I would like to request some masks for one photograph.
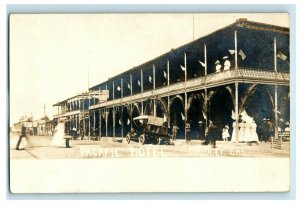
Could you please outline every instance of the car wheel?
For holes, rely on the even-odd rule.
[[[139,138],[139,143],[144,144],[145,140],[145,136],[143,135],[142,134]]]

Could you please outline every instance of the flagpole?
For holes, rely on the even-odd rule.
[[[153,89],[155,89],[155,65],[153,63]]]
[[[277,47],[276,36],[274,39],[274,63],[275,79],[275,96],[274,94],[275,100],[275,138],[278,138],[278,103],[277,98],[278,98],[277,96],[278,92],[277,75]]]
[[[237,43],[237,33],[236,29],[234,33],[234,37],[235,51],[235,69],[237,72],[238,62],[238,58]]]
[[[123,78],[121,78],[121,98],[123,98]]]
[[[143,70],[141,68],[141,94],[143,91]]]
[[[132,74],[130,74],[130,95],[132,95]]]
[[[184,60],[185,74],[185,83],[187,79],[187,65],[186,52],[184,52]]]
[[[167,83],[169,87],[169,60],[167,60]]]

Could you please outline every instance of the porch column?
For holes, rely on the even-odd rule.
[[[115,138],[115,107],[113,107],[113,138]]]
[[[185,90],[185,102],[184,107],[185,105],[184,109],[185,115],[184,126],[185,140],[187,140],[186,135],[186,130],[187,116],[187,93]]]
[[[132,103],[129,105],[131,105],[130,116],[130,120],[131,130],[132,128],[132,120],[133,112],[132,107]]]
[[[153,111],[155,118],[156,116],[156,99],[153,99],[153,103],[154,113]]]
[[[167,99],[168,101],[167,100],[168,106],[168,111],[167,109],[168,113],[167,112],[168,120],[168,128],[170,128],[170,97],[169,94]]]
[[[275,105],[274,109],[275,109],[275,138],[278,138],[278,95],[277,97],[278,91],[277,74],[277,53],[276,36],[274,39],[274,63],[275,79],[275,95],[274,93],[275,101],[274,99],[275,104],[273,105]]]
[[[94,109],[94,115],[93,122],[94,136],[96,136],[96,130],[95,132],[96,128],[96,112]]]
[[[123,118],[123,108],[121,105],[121,131],[122,139],[124,137],[124,133],[123,126],[124,123]]]
[[[238,82],[235,82],[235,117],[236,123],[235,121],[236,125],[235,123],[236,137],[236,143],[240,142],[239,141],[239,130],[238,125],[239,119],[238,104]]]
[[[106,127],[106,138],[108,135],[108,122],[107,124],[108,121],[108,116],[107,118],[108,114],[107,110],[108,112],[107,108],[105,111],[105,115]]]
[[[99,108],[99,140],[101,140],[102,132],[102,123],[101,125],[102,121],[102,112]]]

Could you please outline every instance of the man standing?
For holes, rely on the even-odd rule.
[[[202,140],[200,139],[205,139],[205,134],[203,128],[203,121],[199,121],[198,124],[199,139]]]
[[[189,122],[187,122],[186,125],[186,142],[189,142],[190,140],[190,125],[191,121]]]
[[[215,147],[216,149],[216,141],[218,136],[218,132],[217,128],[211,120],[210,119],[209,124],[207,136],[204,143],[202,144],[207,145],[210,143],[214,149]]]
[[[177,132],[179,128],[178,127],[176,124],[173,124],[172,133],[173,133],[172,138],[173,141],[175,141],[177,136]]]

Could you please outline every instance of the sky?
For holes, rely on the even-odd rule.
[[[256,21],[280,26],[289,27],[289,16],[285,14],[260,13],[260,14],[232,14],[230,14],[15,14],[10,16],[9,37],[10,109],[10,125],[18,121],[21,116],[33,116],[36,120],[44,115],[44,104],[46,108],[46,114],[52,119],[53,113],[53,104],[85,91],[90,87],[100,83],[115,75],[139,65],[171,50],[235,22],[238,18],[246,18],[250,21]]]

